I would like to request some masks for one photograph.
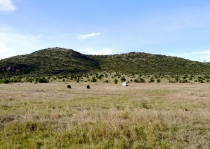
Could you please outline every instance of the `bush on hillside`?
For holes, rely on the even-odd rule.
[[[124,76],[121,78],[121,82],[127,81],[126,80]]]
[[[11,83],[10,82],[10,80],[6,78],[1,81],[1,82],[5,84]]]
[[[42,83],[49,83],[49,80],[44,77],[39,77],[35,79],[35,82]]]
[[[116,79],[114,79],[114,83],[117,84],[118,82],[118,80]]]
[[[91,82],[96,82],[98,80],[94,77],[92,77]]]

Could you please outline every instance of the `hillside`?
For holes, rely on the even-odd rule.
[[[108,55],[102,56],[104,55],[90,56],[93,58],[97,60],[101,67],[102,71],[110,71],[127,73],[142,74],[201,74],[210,72],[210,64],[208,63],[203,63],[195,61],[188,60],[183,58],[174,57],[162,55],[158,55],[139,52],[130,52],[130,53],[115,55]]]
[[[71,49],[57,48],[49,48],[34,52],[30,54],[24,55],[20,55],[6,59],[0,60],[0,77],[10,76],[15,75],[29,75],[33,76],[42,75],[54,75],[58,74],[81,73],[86,73],[102,71],[113,72],[129,73],[138,74],[159,74],[157,73],[166,74],[201,74],[210,72],[210,63],[203,63],[195,61],[191,61],[186,59],[181,58],[162,55],[157,55],[138,52],[133,52],[124,54],[108,55],[88,55],[82,54]]]
[[[23,74],[38,75],[42,75],[66,73],[76,73],[80,72],[84,73],[88,72],[92,70],[96,70],[99,66],[98,62],[91,58],[87,56],[75,51],[71,49],[53,48],[47,48],[49,49],[45,49],[34,52],[30,54],[17,56],[1,60],[0,63],[0,73],[6,75]]]

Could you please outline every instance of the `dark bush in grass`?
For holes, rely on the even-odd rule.
[[[133,81],[137,83],[139,81],[137,79],[133,79],[135,80]]]
[[[42,83],[49,83],[49,80],[44,77],[39,77],[35,79],[35,82]]]
[[[138,78],[140,79],[134,79],[134,82],[137,83],[142,83],[147,82],[142,78]]]
[[[100,74],[102,75],[97,76],[97,78],[101,80],[104,76],[105,75]]]
[[[94,77],[92,77],[91,82],[96,82],[98,80]]]
[[[10,83],[10,80],[6,78],[2,80],[2,83],[6,84]]]
[[[118,80],[116,79],[114,79],[114,83],[117,84],[118,82]]]
[[[28,78],[27,76],[26,81],[27,82],[28,82],[32,83],[34,80],[34,79],[30,77]]]
[[[140,78],[140,83],[144,83],[146,81],[142,78]]]
[[[203,83],[204,83],[204,81],[205,79],[201,77],[198,77],[198,82]]]
[[[176,83],[177,82],[179,82],[179,77],[177,75],[175,78]]]
[[[9,79],[10,84],[12,82],[16,83],[17,82],[21,82],[21,79],[14,77],[12,78]]]
[[[183,80],[179,80],[179,83],[188,83],[188,80],[184,79]]]
[[[149,81],[149,83],[151,83],[155,81],[153,77],[151,77]]]
[[[67,88],[71,89],[71,85],[67,85]]]
[[[127,81],[126,80],[124,76],[121,78],[121,82]]]

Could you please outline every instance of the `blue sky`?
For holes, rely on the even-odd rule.
[[[59,47],[72,49],[85,54],[118,54],[132,52],[143,52],[147,53],[181,57],[192,60],[210,62],[210,0],[173,0],[175,1],[166,0],[78,0],[0,0],[0,59],[16,55],[28,54],[38,50],[50,47]]]

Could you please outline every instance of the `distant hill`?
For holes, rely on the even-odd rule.
[[[102,71],[106,71],[110,72],[110,71],[127,73],[142,74],[198,74],[209,73],[210,71],[210,63],[203,63],[201,62],[188,60],[183,58],[168,56],[155,54],[151,54],[139,52],[129,52],[131,53],[112,55],[101,55],[89,56],[92,58],[96,60],[99,64]]]
[[[76,73],[85,73],[105,71],[110,72],[115,72],[139,74],[201,74],[210,72],[210,64],[194,61],[189,60],[181,58],[162,55],[158,55],[139,52],[132,52],[124,54],[106,55],[90,55],[82,54],[71,49],[57,48],[49,48],[34,52],[30,54],[24,55],[20,55],[0,60],[0,77],[18,75],[32,75],[30,76],[47,75],[65,74]]]
[[[1,60],[0,63],[0,73],[6,75],[22,74],[39,75],[57,74],[76,73],[81,73],[79,72],[85,73],[93,70],[97,70],[99,66],[98,62],[95,60],[86,55],[82,54],[71,49],[55,48],[47,48],[49,49],[45,49],[34,52],[30,54],[17,56]]]

